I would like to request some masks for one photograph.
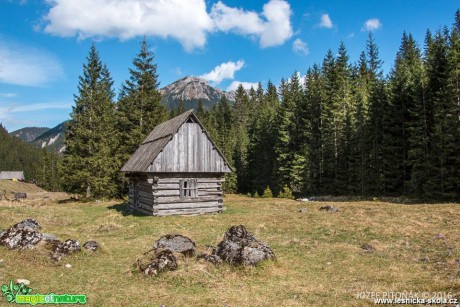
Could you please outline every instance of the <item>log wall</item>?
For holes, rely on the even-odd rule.
[[[164,174],[154,173],[147,176],[138,176],[130,178],[129,189],[129,203],[132,208],[142,213],[149,215],[161,216],[172,215],[199,214],[204,213],[219,212],[223,210],[223,196],[222,185],[224,181],[223,174],[192,174],[188,173],[176,174]],[[180,189],[180,182],[183,180],[190,180],[192,179],[196,180],[197,196],[181,198]]]

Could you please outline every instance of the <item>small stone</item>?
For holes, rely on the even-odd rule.
[[[89,251],[92,252],[96,251],[100,246],[96,241],[92,240],[90,240],[83,244],[83,247]]]
[[[73,266],[70,264],[66,264],[65,266],[66,268],[70,268]]]
[[[30,285],[30,281],[26,279],[17,279],[16,282],[18,284],[25,284],[23,285],[28,286]]]
[[[364,244],[360,247],[364,250],[368,252],[372,252],[376,250],[375,249],[372,245],[365,243],[367,244]]]
[[[19,193],[14,193],[15,200],[24,199],[28,198],[27,197],[27,194],[23,192],[17,192]]]
[[[323,206],[318,210],[323,211],[330,212],[332,213],[340,211],[340,209],[334,206],[330,205],[325,205],[327,206]]]
[[[435,237],[436,239],[443,240],[447,238],[445,234],[441,233],[437,234]]]
[[[302,208],[297,211],[300,213],[307,213],[308,211],[308,209],[306,208]]]
[[[424,262],[430,262],[430,260],[428,256],[426,256],[421,258],[420,257],[419,261]]]
[[[327,265],[331,265],[331,262],[327,262]]]

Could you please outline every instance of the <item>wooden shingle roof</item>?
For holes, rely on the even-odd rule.
[[[192,110],[189,110],[171,119],[156,126],[144,140],[139,147],[122,168],[121,171],[132,173],[141,172],[139,173],[147,172],[149,167],[155,159],[165,147],[172,139],[182,125],[192,116],[193,121],[200,125],[207,136],[212,143],[219,154],[224,160],[227,165],[229,165],[227,161],[223,155],[212,140],[211,138]]]

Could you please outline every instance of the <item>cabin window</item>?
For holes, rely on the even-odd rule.
[[[188,179],[186,180],[180,180],[180,197],[183,199],[193,198],[197,197],[198,193],[197,179]]]

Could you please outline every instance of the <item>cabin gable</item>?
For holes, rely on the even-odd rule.
[[[189,121],[183,124],[175,135],[157,156],[148,168],[148,173],[165,173],[169,172],[180,173],[225,173],[230,172],[230,168],[220,154],[215,146],[208,137],[205,131],[198,123]]]

